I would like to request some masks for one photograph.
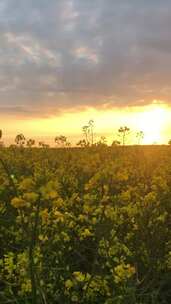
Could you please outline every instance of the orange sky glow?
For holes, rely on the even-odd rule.
[[[95,137],[97,141],[102,136],[106,136],[109,145],[114,139],[118,139],[117,135],[117,131],[120,126],[127,126],[130,128],[131,132],[127,141],[127,144],[137,144],[136,134],[139,130],[144,132],[144,139],[142,140],[142,144],[167,144],[169,139],[171,138],[171,108],[162,102],[154,100],[153,103],[147,106],[139,107],[116,108],[104,111],[93,108],[87,108],[87,110],[78,112],[70,112],[64,113],[58,117],[54,116],[47,118],[40,119],[32,118],[22,119],[24,118],[14,118],[6,117],[1,120],[1,127],[3,130],[3,138],[5,143],[8,144],[13,142],[16,134],[23,133],[28,138],[34,138],[38,140],[43,140],[52,145],[54,144],[53,140],[55,136],[63,134],[63,135],[67,136],[71,143],[75,145],[77,141],[83,137],[82,130],[82,126],[86,125],[89,120],[93,119],[95,123]]]

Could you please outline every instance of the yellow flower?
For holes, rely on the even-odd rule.
[[[92,218],[92,223],[95,224],[97,223],[97,218],[95,217]]]
[[[86,217],[84,215],[80,214],[78,217],[78,220],[82,222],[84,222]]]
[[[71,298],[72,303],[73,302],[77,302],[78,304],[78,300],[79,300],[77,295],[73,295]]]
[[[81,282],[83,282],[84,281],[86,277],[85,274],[84,274],[80,272],[74,272],[73,275],[76,280],[76,281]]]
[[[49,199],[55,199],[57,196],[57,192],[54,190],[52,190],[48,192],[48,195]]]
[[[42,221],[45,223],[46,223],[49,217],[48,209],[47,208],[42,211],[41,212]]]
[[[75,227],[75,222],[71,220],[68,224],[68,227],[71,229]]]
[[[65,288],[69,290],[70,289],[72,288],[74,284],[73,283],[69,278],[65,283]]]
[[[29,202],[34,203],[37,201],[37,200],[39,196],[37,193],[33,192],[27,192],[29,193],[25,193],[23,197],[25,197],[23,198]]]
[[[33,190],[34,186],[35,185],[33,180],[31,179],[33,178],[27,178],[23,179],[23,180],[20,184],[19,188],[20,190],[24,190],[28,191],[29,190]]]
[[[64,241],[65,242],[71,241],[70,240],[70,239],[69,235],[65,232],[61,232],[61,235]]]
[[[31,292],[31,280],[29,279],[25,279],[25,281],[21,283],[21,290],[19,290],[18,294],[21,296],[25,295]]]
[[[55,218],[57,222],[64,222],[64,217],[62,213],[60,211],[56,210],[55,209],[54,214]]]
[[[132,277],[135,273],[135,267],[134,267],[129,264],[121,264],[117,266],[114,269],[114,279],[116,283],[121,283],[119,282],[125,281]]]
[[[14,208],[21,208],[25,206],[26,204],[24,200],[20,197],[16,197],[12,199],[11,204]]]
[[[64,202],[62,198],[59,198],[53,201],[53,206],[58,208],[63,207],[64,203]]]
[[[89,232],[91,231],[87,228],[85,228],[81,233],[80,237],[81,235],[81,239],[84,239],[88,237],[92,236],[92,232]]]
[[[48,240],[48,237],[47,236],[43,236],[41,233],[38,238],[39,238],[40,241],[44,242]]]

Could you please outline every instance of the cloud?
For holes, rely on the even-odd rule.
[[[92,63],[98,63],[98,57],[95,51],[83,46],[79,46],[81,47],[75,49],[74,51],[74,55],[75,55],[77,59],[83,59],[88,60]]]
[[[161,99],[170,104],[171,96],[170,80],[171,76],[170,64],[171,56],[171,4],[170,0],[131,1],[125,0],[121,1],[113,0],[52,0],[48,2],[44,0],[31,1],[23,0],[1,0],[0,9],[0,111],[4,116],[6,112],[11,115],[36,116],[53,115],[66,111],[83,109],[87,107],[105,108],[135,106],[151,103],[153,99]]]

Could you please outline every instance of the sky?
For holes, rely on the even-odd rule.
[[[171,128],[171,70],[170,66],[171,58],[171,0],[165,0],[56,0],[0,0],[0,127],[4,132],[4,137],[9,141],[18,133],[23,133],[29,137],[43,137],[47,139],[62,133],[75,141],[82,136],[81,129],[90,119],[94,119],[97,136],[104,135],[111,141],[120,125],[129,125],[133,133],[141,129],[145,132],[144,143],[163,142],[168,141]]]

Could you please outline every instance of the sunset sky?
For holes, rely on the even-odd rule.
[[[51,141],[54,136],[62,134],[67,136],[75,143],[82,135],[81,128],[92,118],[95,122],[95,133],[97,139],[104,134],[108,139],[109,143],[116,138],[117,129],[123,125],[128,125],[132,131],[129,143],[136,143],[135,133],[141,129],[145,134],[144,143],[167,143],[171,136],[171,25],[171,0],[165,0],[59,0],[0,0],[0,127],[3,131],[5,142],[11,142],[17,133],[23,133],[27,137],[42,138],[47,141]]]

